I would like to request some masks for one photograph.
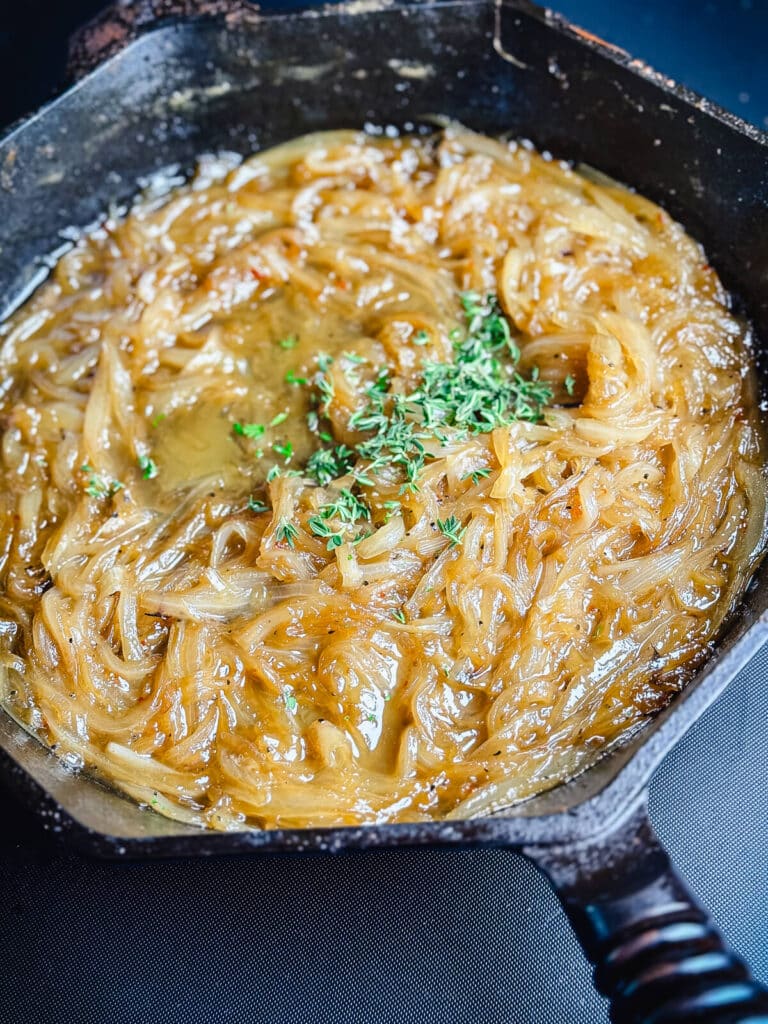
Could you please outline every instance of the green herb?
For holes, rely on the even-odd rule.
[[[162,421],[167,418],[167,414],[162,412],[155,415],[150,422],[153,428],[157,428]]]
[[[292,443],[288,441],[283,444],[278,444],[276,443],[272,445],[273,450],[279,455],[287,460],[291,458],[293,454],[293,448]]]
[[[340,489],[339,495],[334,502],[324,505],[320,510],[320,514],[324,519],[337,518],[344,523],[353,524],[361,520],[370,520],[371,514],[368,505],[348,488]]]
[[[87,474],[87,483],[86,492],[89,496],[97,499],[110,498],[123,489],[124,485],[119,481],[114,479],[110,480],[99,473],[89,464],[84,464],[80,467],[81,471]]]
[[[382,503],[385,511],[385,522],[389,522],[392,517],[400,513],[401,509],[401,503],[396,500],[389,500]]]
[[[397,609],[392,611],[392,617],[402,624],[406,624],[406,617],[405,612],[401,609]]]
[[[377,718],[375,714],[373,713],[369,713],[366,717],[367,721],[372,723],[376,723],[377,722]]]
[[[574,396],[575,386],[575,378],[570,374],[568,374],[565,379],[564,384],[566,392],[570,396]]]
[[[470,479],[474,485],[477,485],[481,479],[486,479],[490,474],[491,470],[488,468],[478,468],[465,476],[463,480]]]
[[[251,423],[245,423],[235,422],[233,425],[233,432],[239,436],[243,436],[252,439],[257,439],[264,435],[266,428],[263,424]]]
[[[268,472],[266,476],[266,482],[270,483],[277,478],[283,474],[281,468],[277,465],[273,465]]]
[[[287,350],[293,349],[298,343],[299,339],[297,335],[293,334],[285,337],[279,340],[278,344],[282,349]]]
[[[319,537],[327,538],[327,549],[332,550],[345,542],[345,528],[352,526],[362,520],[370,520],[371,516],[370,508],[362,499],[347,488],[342,488],[334,501],[321,506],[317,513],[308,519],[308,524],[313,534]],[[330,523],[333,519],[343,525],[341,530],[333,530]],[[366,534],[361,537],[353,538],[351,542],[356,543],[365,538]]]
[[[429,343],[429,334],[424,330],[420,330],[416,332],[413,338],[413,342],[418,346],[423,346]]]
[[[454,516],[452,515],[444,520],[437,519],[437,526],[440,531],[451,543],[450,547],[454,547],[462,543],[463,537],[466,531],[466,527],[461,528],[461,522]]]
[[[328,372],[333,361],[332,357],[324,353],[320,353],[316,360],[319,370],[314,379],[314,383],[320,397],[320,412],[326,413],[334,396],[334,387]]]
[[[539,381],[535,371],[528,380],[514,369],[520,354],[495,296],[489,294],[483,299],[477,293],[469,292],[460,296],[467,321],[467,337],[455,342],[453,363],[425,362],[423,383],[410,398],[411,403],[420,409],[424,425],[433,427],[437,425],[463,428],[473,433],[488,432],[517,420],[537,421],[541,418],[542,408],[552,397],[552,389],[548,385]]]
[[[516,368],[520,353],[496,296],[467,292],[460,296],[466,322],[466,330],[456,329],[449,334],[454,344],[453,360],[442,362],[424,360],[420,384],[409,394],[393,391],[389,369],[381,369],[365,390],[365,402],[349,417],[348,428],[364,436],[353,446],[333,445],[333,435],[326,429],[320,430],[320,419],[327,413],[335,392],[329,371],[334,359],[323,352],[317,356],[317,371],[313,378],[315,408],[307,416],[308,427],[330,446],[313,452],[307,463],[306,474],[323,487],[351,472],[358,486],[373,487],[381,473],[397,469],[403,477],[400,493],[419,491],[418,478],[430,456],[427,445],[438,440],[443,445],[473,433],[484,433],[519,420],[537,422],[553,393],[549,385],[541,381],[536,369],[526,378]],[[351,352],[340,357],[356,366],[365,359]],[[470,475],[474,484],[487,476],[490,471],[481,468]],[[427,331],[417,331],[413,341],[419,343],[430,340]],[[288,414],[283,412],[273,419],[272,426],[284,421]],[[287,378],[293,383],[303,379],[289,374]],[[274,449],[285,455],[286,445]]]
[[[278,413],[270,422],[269,425],[271,427],[277,426],[284,422],[288,419],[288,411]]]
[[[293,549],[298,534],[298,530],[296,526],[286,519],[282,519],[278,525],[276,530],[276,534],[278,542],[283,542]]]
[[[260,514],[268,511],[268,506],[260,500],[256,499],[250,495],[247,506],[248,510],[256,514]]]
[[[322,516],[318,515],[308,518],[308,524],[312,533],[317,536],[328,540],[326,546],[329,552],[344,543],[344,536],[342,531],[333,531],[326,520]]]
[[[283,698],[286,709],[292,714],[295,714],[298,708],[298,701],[288,688],[284,688],[283,693]]]
[[[143,479],[147,480],[154,479],[158,474],[158,468],[155,462],[149,457],[145,455],[140,455],[137,460],[138,466],[141,471]]]
[[[307,474],[319,484],[325,486],[333,480],[345,475],[354,463],[355,453],[343,444],[330,449],[319,449],[312,454],[307,462],[306,469]]]
[[[297,376],[293,370],[289,370],[285,376],[285,381],[286,383],[299,386],[306,385],[308,381],[306,377],[301,376]]]

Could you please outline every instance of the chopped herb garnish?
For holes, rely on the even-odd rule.
[[[390,521],[390,519],[399,514],[401,510],[401,503],[396,500],[389,500],[382,503],[385,511],[385,523]]]
[[[277,465],[273,465],[268,472],[266,476],[266,482],[271,483],[275,479],[282,475],[281,467]]]
[[[273,427],[281,424],[288,419],[288,411],[284,411],[279,413],[270,421],[269,426]]]
[[[320,411],[325,414],[334,396],[334,390],[333,383],[328,374],[328,370],[333,362],[333,358],[323,352],[317,356],[317,363],[319,370],[314,379],[314,383],[320,397]]]
[[[283,444],[278,444],[276,443],[272,445],[273,450],[279,455],[287,460],[291,458],[293,454],[293,447],[291,442],[286,442]]]
[[[289,370],[285,376],[285,383],[298,386],[306,385],[308,381],[306,377],[296,375],[295,371]]]
[[[481,479],[485,479],[490,475],[491,469],[482,467],[484,468],[479,468],[466,475],[463,479],[471,479],[472,484],[477,485]]]
[[[291,714],[295,714],[298,708],[298,702],[296,698],[288,688],[284,688],[283,693],[283,700],[286,708]]]
[[[278,344],[282,349],[287,350],[293,349],[298,343],[299,339],[297,335],[293,334],[285,337],[279,340]]]
[[[451,361],[424,360],[421,380],[411,393],[403,393],[393,388],[389,369],[381,369],[364,391],[364,401],[349,418],[347,428],[363,436],[355,445],[333,444],[334,438],[328,427],[319,428],[335,395],[330,369],[335,360],[325,352],[317,355],[317,371],[312,378],[314,407],[307,416],[308,427],[328,446],[315,451],[307,461],[306,474],[322,487],[350,473],[359,487],[374,487],[382,472],[399,471],[403,479],[399,493],[418,492],[418,477],[432,453],[427,449],[437,441],[443,446],[474,433],[485,433],[519,420],[540,421],[544,406],[554,394],[535,369],[526,378],[516,370],[520,352],[496,296],[465,292],[460,297],[466,321],[466,329],[455,328],[449,335],[455,346]],[[341,369],[359,385],[355,367],[365,361],[362,357],[345,351],[340,358]],[[458,522],[445,534],[457,545],[463,533]],[[488,476],[491,470],[481,468],[469,474],[474,484]],[[428,331],[416,331],[412,338],[418,345],[429,341]],[[289,459],[293,452],[288,445],[273,445],[275,451]],[[272,420],[270,426],[281,424],[289,414],[283,411]],[[389,519],[400,504],[384,503]],[[304,383],[292,371],[285,378],[291,383]],[[272,468],[268,481],[281,472]],[[360,502],[369,517],[368,505]]]
[[[162,421],[167,418],[167,413],[161,412],[155,415],[150,422],[153,428],[157,428]]]
[[[377,722],[377,718],[375,714],[373,713],[369,713],[366,717],[367,721],[372,723],[376,723]]]
[[[119,481],[114,479],[110,480],[99,473],[89,464],[84,464],[80,467],[82,472],[86,473],[88,478],[87,482],[86,493],[91,497],[99,499],[112,497],[123,489],[124,485]]]
[[[245,423],[235,422],[233,425],[233,432],[239,436],[243,436],[253,440],[259,438],[264,435],[266,428],[263,424],[251,423]]]
[[[575,386],[575,378],[570,374],[568,374],[565,379],[564,384],[566,392],[570,396],[574,396]]]
[[[138,466],[141,471],[143,479],[147,480],[154,479],[158,474],[158,468],[155,462],[148,456],[144,455],[140,455],[137,460]]]
[[[354,463],[355,453],[346,446],[342,444],[329,449],[319,449],[311,455],[307,463],[306,472],[311,477],[320,485],[325,486],[333,480],[345,475]]]
[[[360,520],[370,520],[371,514],[369,507],[363,500],[346,487],[339,492],[337,499],[333,502],[323,506],[320,510],[320,514],[325,518],[337,518],[344,523],[353,524]]]
[[[403,609],[396,609],[391,611],[392,617],[402,624],[406,624],[406,617],[405,613]]]
[[[461,522],[454,516],[452,515],[444,520],[437,519],[437,526],[440,531],[451,543],[451,547],[461,544],[467,527],[461,528]]]
[[[278,525],[276,531],[277,541],[285,543],[292,548],[298,535],[298,530],[296,526],[286,519],[282,519]]]
[[[250,495],[247,506],[248,510],[256,514],[260,514],[268,511],[268,506],[260,500]]]

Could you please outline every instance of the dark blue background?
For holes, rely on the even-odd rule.
[[[6,804],[0,838],[0,1022],[88,1024],[250,1022],[262,1024],[604,1024],[606,1011],[590,986],[589,971],[554,897],[529,865],[507,851],[396,851],[343,856],[120,865],[89,862],[55,849],[31,817],[0,793]],[[768,980],[768,652],[759,656],[662,766],[652,785],[651,806],[655,825],[691,886],[762,980]],[[560,0],[561,12],[761,126],[768,127],[768,2],[699,3],[657,0],[635,3]],[[66,34],[99,3],[29,0],[0,11],[0,122],[6,123],[47,99],[63,80]]]

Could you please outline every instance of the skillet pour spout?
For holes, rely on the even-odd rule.
[[[764,134],[527,0],[453,0],[396,4],[379,0],[284,14],[259,12],[242,0],[129,0],[108,9],[73,42],[73,70],[80,80],[72,89],[0,140],[0,217],[15,244],[0,248],[0,308],[10,309],[40,280],[40,256],[59,247],[62,232],[93,223],[110,204],[130,201],[139,180],[172,165],[190,170],[199,153],[232,149],[245,154],[314,130],[371,124],[413,130],[442,114],[483,132],[529,138],[541,149],[597,167],[659,202],[705,245],[711,261],[754,325],[758,370],[765,385],[768,318],[768,140]],[[91,853],[115,858],[324,851],[403,845],[501,845],[522,849],[550,878],[595,970],[595,984],[611,1001],[612,1020],[629,1024],[768,1022],[768,996],[725,944],[674,872],[647,819],[644,790],[655,767],[768,637],[768,574],[763,567],[708,662],[660,715],[583,775],[526,803],[485,819],[328,829],[209,833],[158,817],[79,775],[72,775],[7,716],[0,714],[0,762],[13,788],[49,822],[53,814],[66,840]]]

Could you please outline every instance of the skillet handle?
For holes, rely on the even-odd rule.
[[[616,1024],[704,1024],[768,1024],[768,991],[754,981],[745,965],[729,948],[674,870],[650,823],[644,793],[640,806],[613,831],[582,843],[556,847],[530,847],[524,851],[550,878],[586,954],[595,967],[594,980],[598,991],[610,1000],[610,1020]]]

